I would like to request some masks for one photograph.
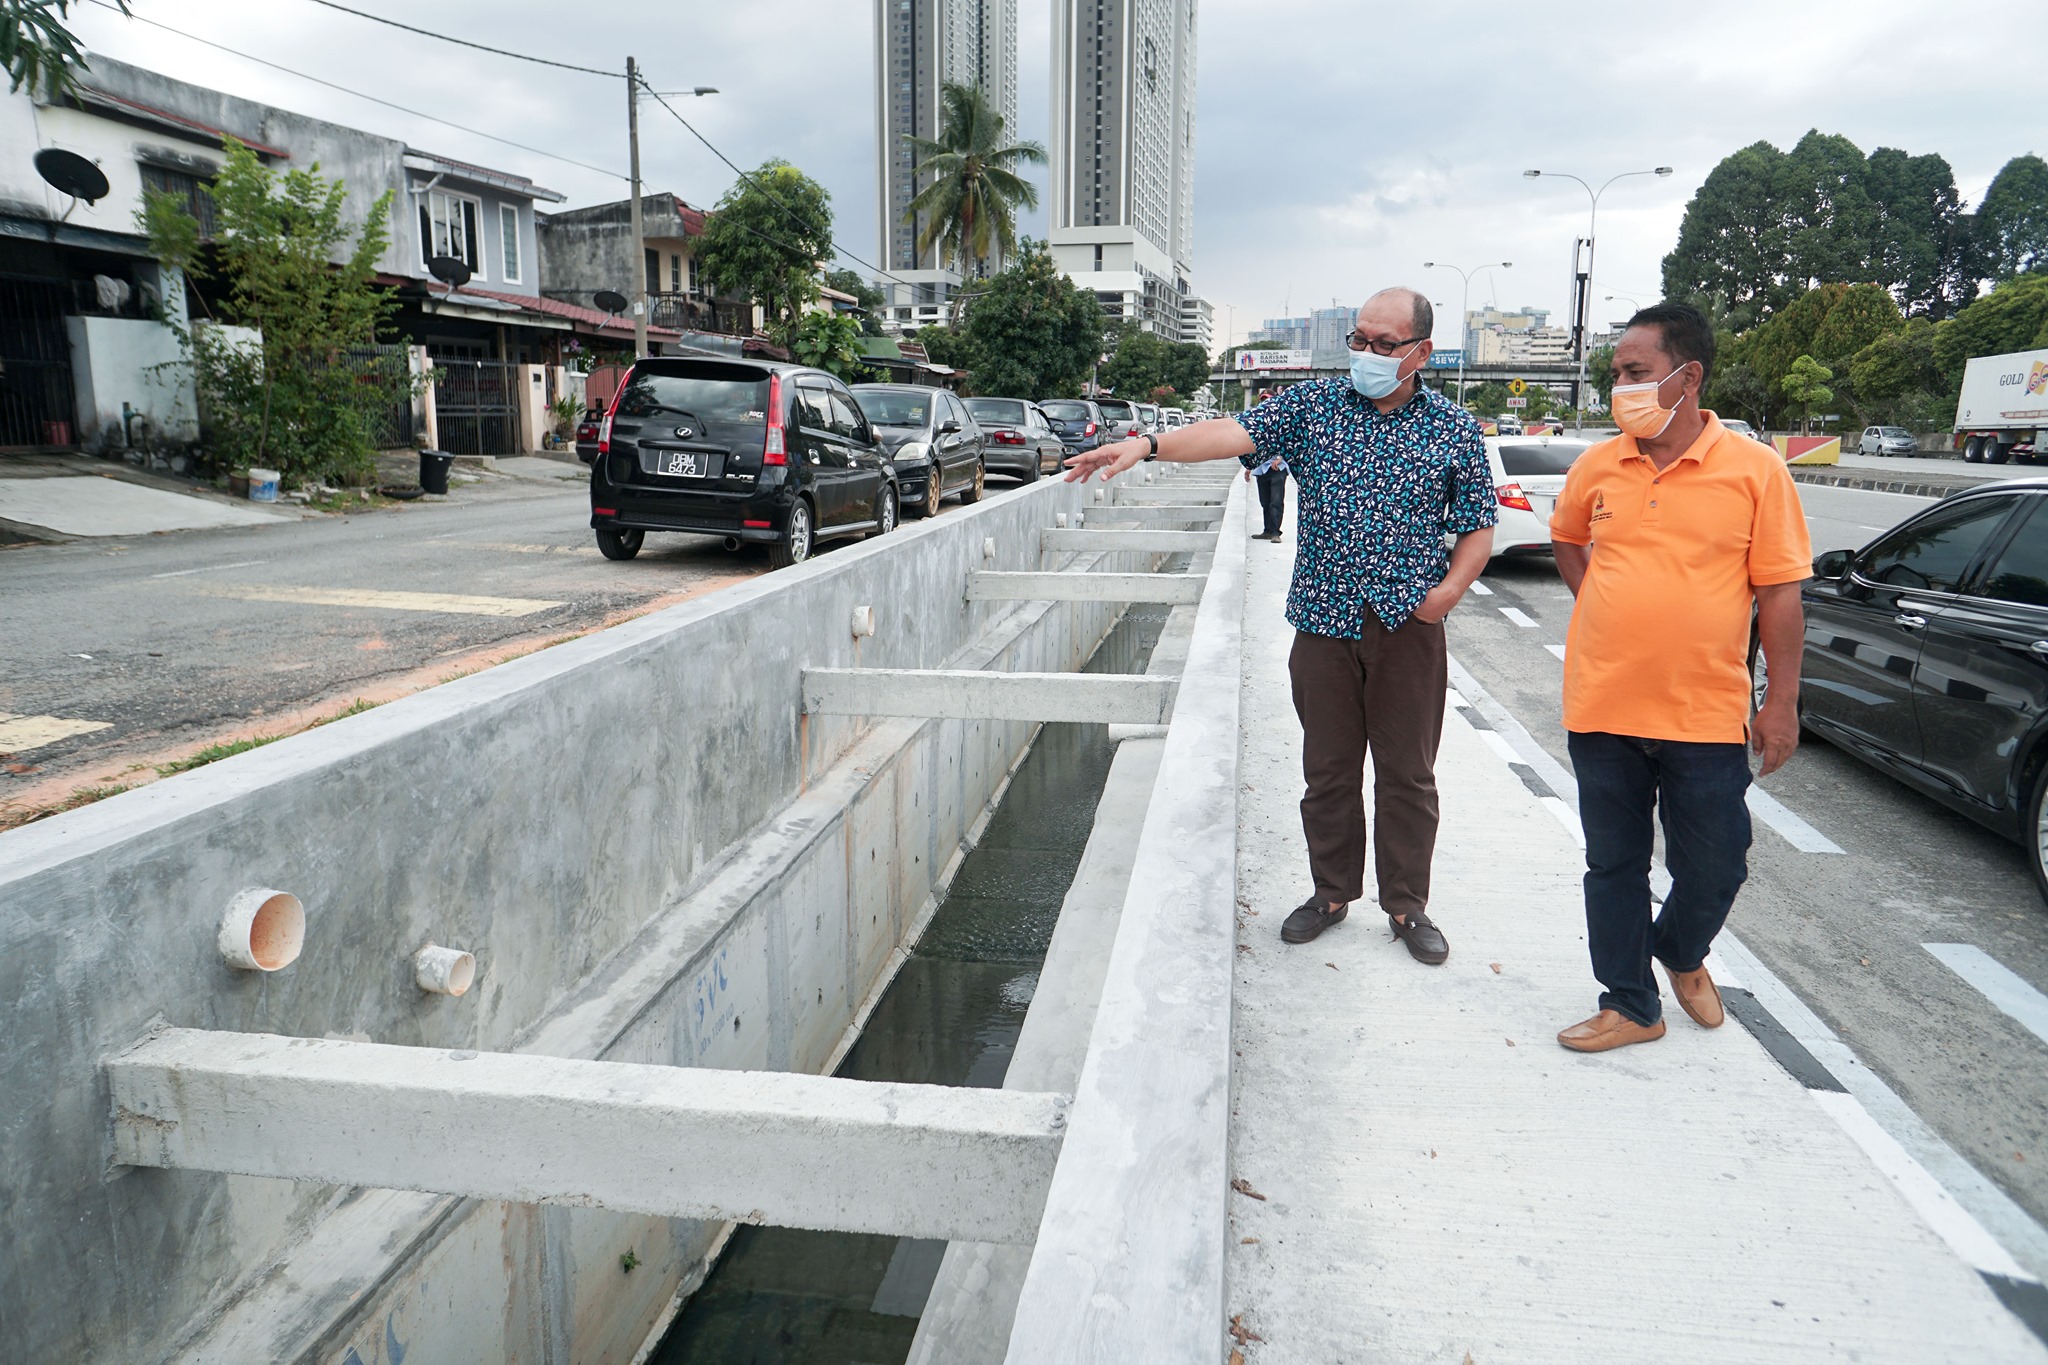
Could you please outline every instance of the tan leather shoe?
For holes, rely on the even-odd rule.
[[[1566,1048],[1582,1052],[1600,1052],[1632,1044],[1654,1041],[1664,1036],[1667,1028],[1661,1019],[1653,1025],[1643,1026],[1614,1010],[1604,1009],[1593,1017],[1559,1032],[1556,1039]]]
[[[1721,1026],[1725,1019],[1723,1003],[1717,987],[1703,966],[1691,972],[1676,972],[1667,966],[1665,970],[1675,998],[1688,1015],[1702,1027],[1711,1029]]]

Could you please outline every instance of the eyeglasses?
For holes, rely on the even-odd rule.
[[[1384,357],[1391,356],[1400,348],[1427,339],[1421,336],[1392,341],[1370,338],[1359,332],[1353,331],[1347,335],[1346,342],[1349,349],[1353,351],[1371,350],[1376,354]]]

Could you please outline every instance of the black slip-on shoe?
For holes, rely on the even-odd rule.
[[[1447,960],[1449,950],[1446,938],[1423,911],[1411,911],[1401,920],[1389,915],[1389,924],[1396,937],[1402,941],[1415,959],[1428,965],[1439,965]]]
[[[1348,914],[1348,903],[1332,911],[1325,909],[1325,903],[1318,897],[1313,896],[1289,914],[1283,924],[1281,935],[1283,942],[1290,944],[1302,944],[1310,942],[1324,931],[1345,919]]]

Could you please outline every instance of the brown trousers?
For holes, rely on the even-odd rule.
[[[1442,731],[1447,685],[1446,627],[1411,618],[1391,632],[1368,611],[1361,639],[1352,640],[1297,632],[1289,660],[1293,700],[1303,731],[1303,773],[1307,788],[1300,806],[1316,894],[1327,903],[1351,903],[1362,898],[1366,836],[1362,769],[1369,748],[1374,766],[1374,838],[1380,907],[1392,915],[1427,909],[1439,812],[1434,766]]]

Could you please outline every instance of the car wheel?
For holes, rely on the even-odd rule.
[[[881,491],[876,502],[874,519],[877,524],[876,529],[869,534],[875,536],[885,535],[896,529],[898,522],[898,499],[895,487],[885,485]]]
[[[2026,832],[2030,863],[2039,891],[2048,900],[2048,762],[2043,762],[2036,776],[2028,809],[2029,816]]]
[[[1966,439],[1962,448],[1961,457],[1965,463],[1976,463],[1981,460],[1982,444],[1981,438],[1973,436]]]
[[[1043,455],[1041,454],[1022,472],[1021,481],[1026,484],[1035,482],[1042,476]]]
[[[926,517],[938,516],[944,495],[943,469],[940,463],[934,460],[928,472],[926,493],[922,513]]]
[[[978,460],[975,466],[972,481],[960,494],[962,504],[972,504],[978,502],[984,496],[985,490],[986,469],[985,464]]]
[[[814,544],[813,514],[809,502],[800,497],[792,504],[787,525],[781,537],[770,544],[769,555],[771,565],[776,568],[786,568],[803,562],[809,558]]]
[[[599,528],[595,532],[598,547],[605,558],[617,561],[631,560],[638,554],[644,542],[645,531],[636,529]]]

